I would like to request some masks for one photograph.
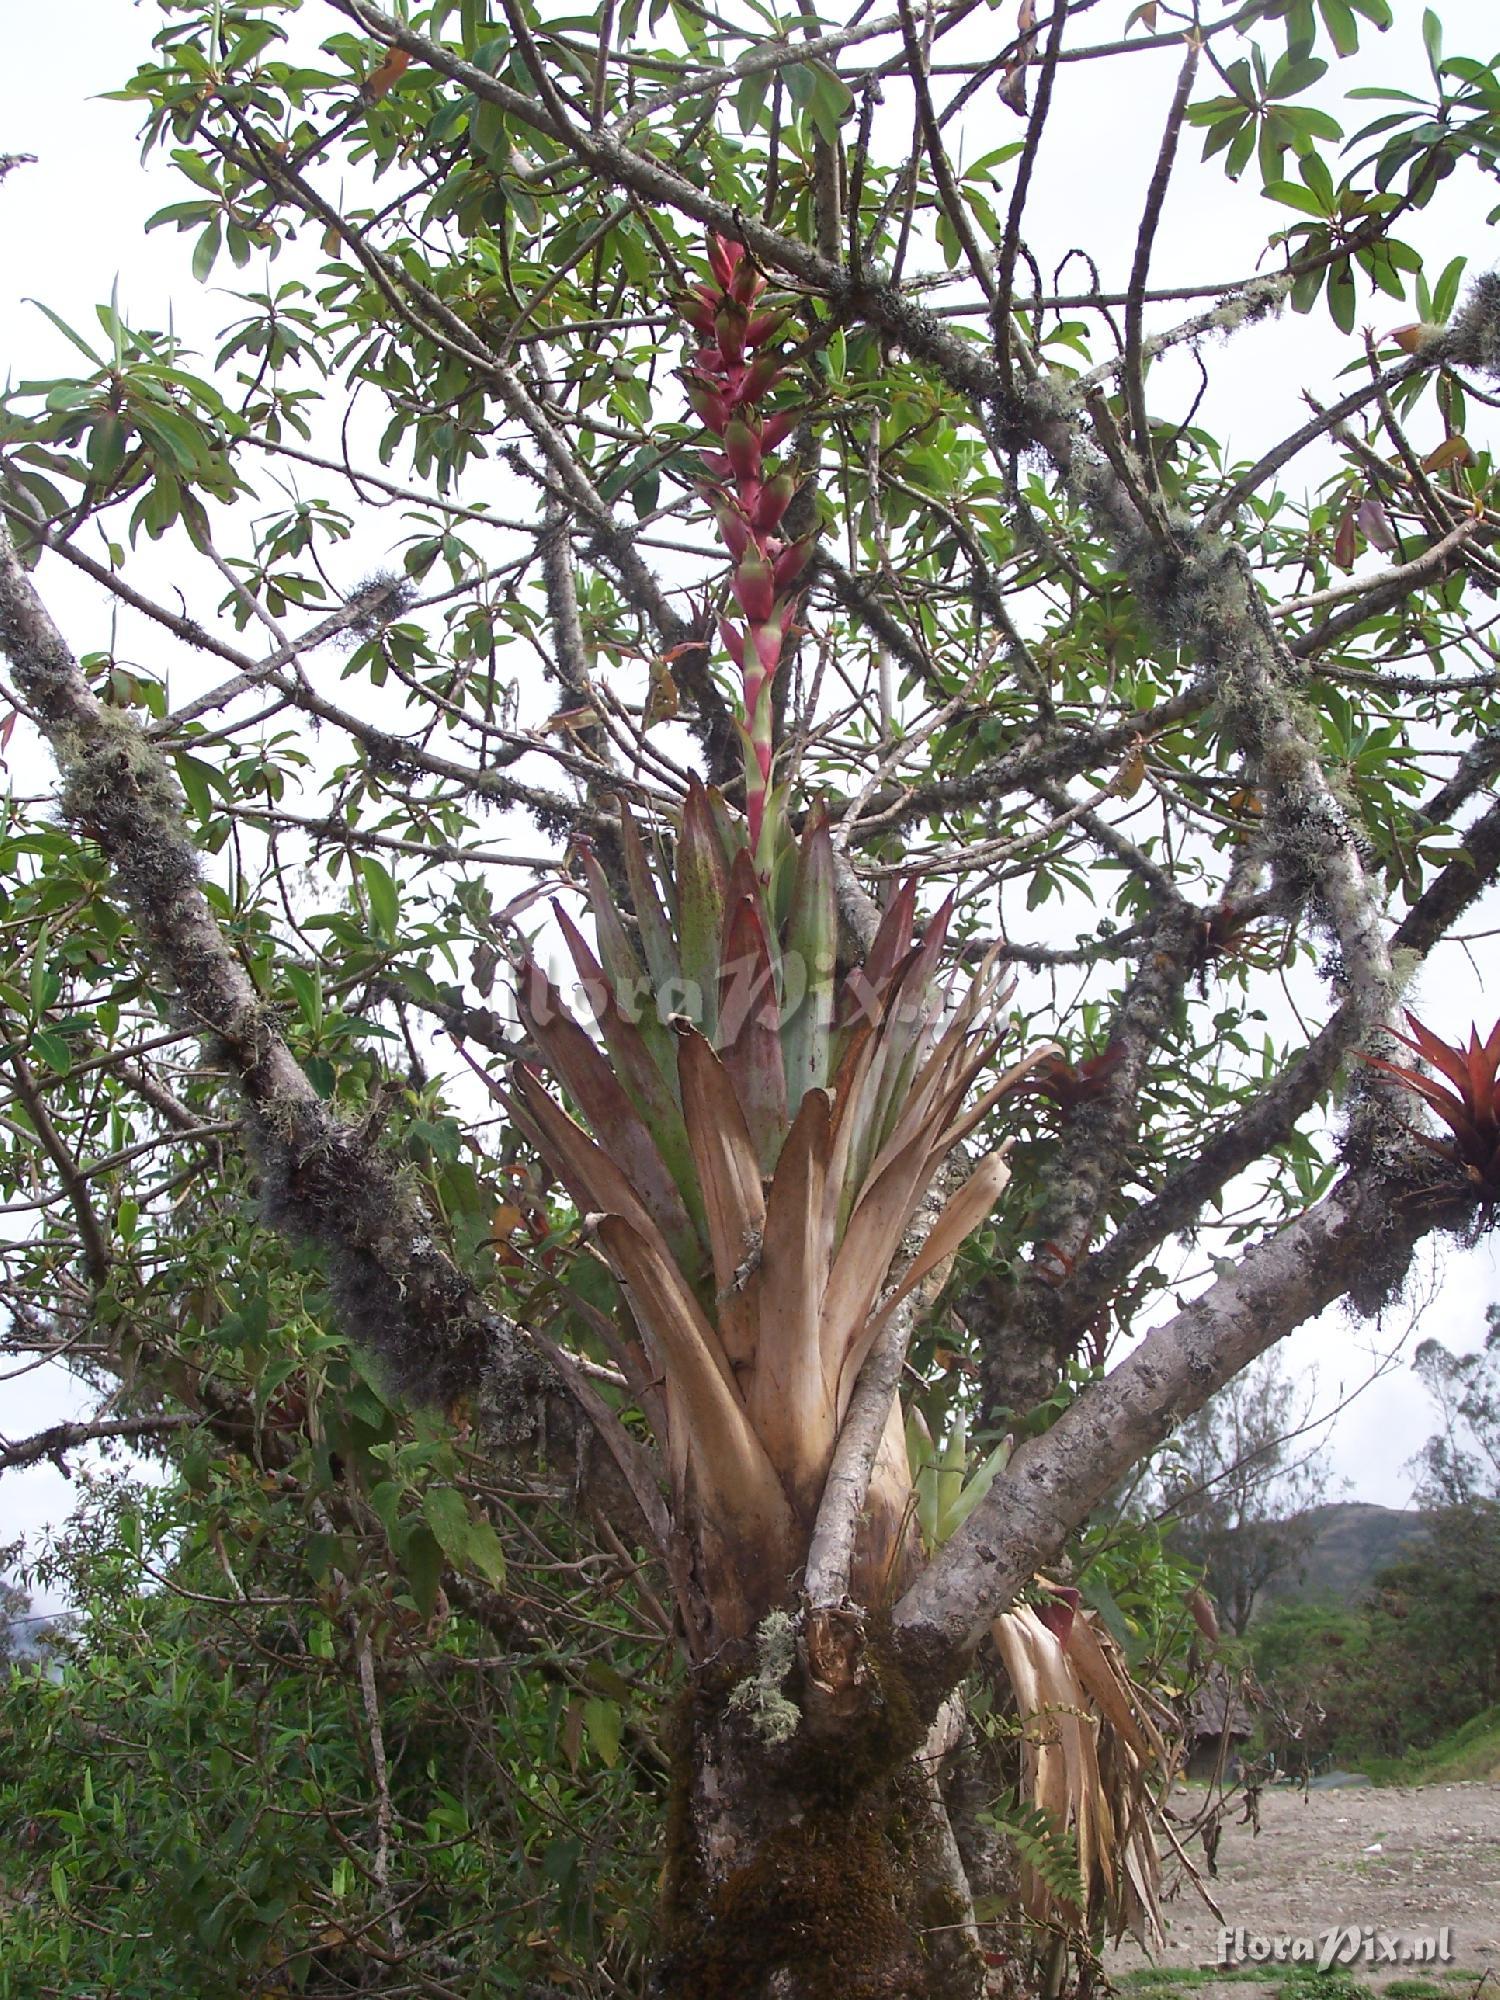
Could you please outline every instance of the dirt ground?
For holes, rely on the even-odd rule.
[[[1344,1788],[1301,1792],[1277,1787],[1262,1793],[1260,1835],[1238,1823],[1237,1807],[1224,1828],[1218,1852],[1218,1876],[1205,1879],[1226,1924],[1266,1938],[1320,1936],[1334,1926],[1373,1926],[1378,1932],[1414,1936],[1448,1927],[1453,1965],[1500,1977],[1500,1783],[1465,1783],[1408,1790]],[[1219,1921],[1188,1884],[1167,1904],[1168,1942],[1160,1963],[1186,1968],[1221,1964]],[[1439,1974],[1441,1966],[1368,1962],[1350,1966],[1359,1982],[1379,1986],[1394,1978]],[[1147,1962],[1136,1947],[1128,1944],[1110,1955],[1111,1971],[1125,1973]],[[1173,1811],[1178,1821],[1191,1819],[1204,1801],[1201,1789],[1178,1792]],[[1184,1843],[1192,1861],[1202,1869],[1202,1847],[1196,1838]],[[1242,1999],[1245,1987],[1225,1989]]]

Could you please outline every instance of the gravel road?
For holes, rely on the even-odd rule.
[[[1225,1826],[1218,1852],[1218,1876],[1207,1881],[1227,1924],[1263,1938],[1320,1936],[1332,1927],[1370,1927],[1392,1939],[1448,1930],[1453,1966],[1488,1972],[1500,1982],[1500,1783],[1469,1783],[1410,1789],[1269,1790],[1262,1795],[1260,1835],[1234,1820]],[[1206,1966],[1220,1963],[1220,1923],[1188,1885],[1168,1905],[1167,1965]],[[1357,1966],[1357,1977],[1371,1984],[1439,1969],[1375,1959]],[[1147,1961],[1135,1946],[1127,1945],[1109,1955],[1111,1969],[1122,1973]],[[1174,1808],[1177,1818],[1191,1818],[1202,1792],[1179,1792]],[[1197,1840],[1188,1849],[1201,1866]]]

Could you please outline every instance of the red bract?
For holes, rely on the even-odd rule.
[[[782,549],[776,556],[774,567],[774,581],[778,591],[783,590],[800,576],[811,556],[813,543],[810,537]]]
[[[785,372],[776,356],[768,355],[760,358],[746,371],[739,387],[739,394],[747,402],[756,401],[777,386],[784,377]]]
[[[744,636],[737,627],[722,617],[718,620],[720,636],[736,667],[744,669],[746,653]]]
[[[778,308],[758,315],[750,321],[746,336],[746,346],[752,349],[758,349],[778,337],[791,317],[786,308]]]
[[[796,481],[788,474],[784,473],[764,483],[754,513],[753,526],[763,532],[771,532],[777,528],[796,490]]]
[[[764,625],[771,616],[775,601],[772,565],[757,553],[747,553],[736,568],[733,577],[734,594],[752,628]]]
[[[767,680],[774,673],[784,641],[786,607],[782,605],[773,608],[772,615],[752,632],[756,657]]]
[[[1042,1060],[1019,1089],[1045,1094],[1058,1105],[1066,1120],[1079,1105],[1103,1096],[1110,1076],[1124,1058],[1124,1046],[1112,1041],[1100,1054],[1078,1065],[1070,1065],[1061,1056],[1053,1055]]]
[[[804,413],[794,409],[779,412],[764,421],[761,427],[761,441],[764,452],[774,450],[789,436]]]
[[[689,381],[687,385],[687,396],[695,412],[709,429],[721,434],[729,419],[728,405],[722,395],[698,382]]]
[[[1036,1608],[1039,1619],[1065,1647],[1071,1635],[1075,1618],[1081,1603],[1081,1593],[1075,1587],[1048,1582],[1043,1586],[1049,1594],[1038,1603]]]
[[[722,538],[733,560],[737,563],[749,547],[750,533],[750,524],[745,518],[743,512],[726,498],[714,501],[714,510]]]
[[[714,321],[714,329],[719,353],[730,368],[738,367],[744,360],[748,319],[744,308],[732,300],[725,300],[719,308]]]
[[[722,432],[725,453],[740,484],[747,507],[758,497],[762,466],[762,448],[760,439],[746,422],[732,418]]]
[[[1500,1021],[1482,1044],[1473,1026],[1467,1048],[1445,1042],[1407,1011],[1410,1036],[1392,1029],[1392,1034],[1456,1086],[1450,1090],[1418,1070],[1360,1052],[1362,1061],[1394,1077],[1402,1087],[1423,1099],[1453,1132],[1453,1141],[1446,1142],[1415,1133],[1421,1144],[1461,1167],[1491,1195],[1500,1194]]]
[[[708,255],[711,272],[721,287],[727,290],[731,284],[736,267],[743,256],[742,246],[717,234],[710,234],[708,241]]]
[[[684,316],[695,331],[706,339],[713,338],[718,294],[712,287],[701,284],[693,285],[690,293],[681,300],[681,309]]]

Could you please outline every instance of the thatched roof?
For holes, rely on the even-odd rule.
[[[1191,1737],[1219,1740],[1227,1734],[1232,1741],[1249,1737],[1252,1729],[1252,1719],[1236,1685],[1224,1667],[1217,1665],[1194,1695],[1189,1713],[1189,1733]]]

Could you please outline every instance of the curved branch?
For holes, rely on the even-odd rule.
[[[1144,301],[1153,245],[1163,209],[1198,60],[1200,42],[1191,32],[1169,111],[1138,234],[1125,311],[1125,347],[1122,383],[1142,468],[1153,487],[1157,482],[1146,408],[1142,341]]]

